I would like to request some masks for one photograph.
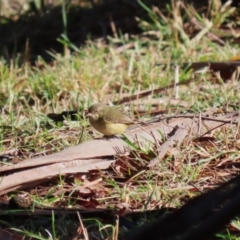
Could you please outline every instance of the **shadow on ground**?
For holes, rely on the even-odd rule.
[[[62,6],[58,6],[46,5],[40,10],[33,6],[25,13],[17,17],[5,18],[1,16],[0,29],[0,55],[9,61],[11,59],[16,59],[21,53],[20,62],[31,61],[29,62],[34,62],[38,55],[45,59],[47,61],[51,60],[51,56],[45,51],[49,50],[53,52],[63,53],[63,45],[56,40],[64,33],[62,9]],[[87,39],[92,39],[101,38],[106,39],[108,35],[112,35],[115,27],[117,32],[136,34],[141,32],[135,17],[144,17],[146,14],[144,10],[135,2],[118,0],[113,0],[111,1],[104,1],[101,3],[92,4],[88,3],[81,5],[68,4],[66,7],[67,11],[67,35],[72,44],[78,47],[85,43]]]
[[[7,17],[0,16],[0,55],[9,62],[12,58],[19,64],[26,62],[34,63],[39,55],[48,63],[52,58],[47,51],[63,53],[63,45],[58,40],[64,32],[63,21],[62,6],[47,5],[47,1],[43,4],[41,8],[37,8],[32,0],[29,10],[23,14],[15,16]],[[91,1],[81,1],[77,4],[69,3],[66,6],[67,20],[67,27],[66,31],[70,42],[79,48],[83,44],[89,39],[93,40],[97,38],[102,38],[107,41],[107,36],[114,35],[114,31],[122,34],[126,33],[133,34],[140,34],[143,30],[139,28],[136,17],[149,21],[148,13],[140,6],[136,0],[115,0]],[[162,11],[167,2],[169,5],[171,1],[145,0],[145,4],[149,6],[158,6]],[[207,1],[205,0],[200,4],[207,6]]]

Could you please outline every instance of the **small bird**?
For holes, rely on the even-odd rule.
[[[98,103],[91,106],[90,107],[87,115],[89,119],[91,125],[98,131],[106,136],[113,136],[118,134],[122,134],[128,127],[130,125],[134,124],[134,121],[130,118],[125,115],[117,109],[113,107],[110,107],[106,105],[101,103]]]

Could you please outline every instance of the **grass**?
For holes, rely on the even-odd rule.
[[[86,141],[101,136],[90,127],[84,111],[93,103],[100,101],[107,103],[115,101],[143,90],[149,90],[172,83],[174,76],[174,68],[158,65],[159,63],[203,61],[216,61],[227,60],[240,51],[239,45],[228,42],[224,47],[214,42],[203,31],[209,30],[209,22],[215,27],[231,20],[233,9],[219,5],[212,6],[210,16],[196,15],[203,27],[200,31],[204,35],[194,35],[183,26],[188,22],[190,11],[196,14],[195,9],[189,6],[186,11],[174,1],[163,14],[157,7],[148,7],[140,2],[152,21],[138,19],[140,25],[144,30],[142,34],[132,35],[116,33],[114,37],[109,37],[107,42],[103,40],[89,41],[77,51],[70,55],[66,52],[77,48],[64,35],[61,40],[65,49],[65,55],[50,52],[54,59],[50,64],[39,57],[34,67],[27,63],[20,66],[15,58],[8,64],[3,58],[0,64],[0,97],[1,101],[0,130],[0,144],[2,164],[16,163],[24,159],[57,152],[79,143],[82,129],[83,135],[81,141]],[[199,136],[189,136],[181,147],[166,156],[156,169],[150,170],[144,169],[145,164],[157,155],[157,146],[150,146],[148,142],[141,146],[134,142],[126,141],[134,149],[129,156],[118,155],[114,170],[98,173],[90,173],[88,177],[102,180],[89,191],[78,192],[76,187],[83,186],[87,180],[81,175],[77,175],[57,178],[42,186],[1,196],[2,199],[8,199],[14,194],[28,193],[34,201],[49,206],[59,206],[95,208],[99,206],[103,208],[118,209],[122,215],[132,210],[136,212],[157,209],[163,207],[179,208],[188,199],[200,193],[195,188],[205,191],[226,177],[237,172],[233,165],[239,161],[239,128],[234,126],[217,129],[211,133],[212,142],[193,141]],[[217,83],[212,83],[213,77],[208,73],[193,75],[199,81],[179,88],[179,100],[174,103],[175,90],[170,90],[141,99],[140,103],[134,102],[121,106],[131,115],[137,117],[141,109],[144,113],[140,117],[148,119],[153,111],[159,109],[169,115],[188,112],[197,113],[211,110],[213,112],[219,114],[239,109],[239,91],[236,79],[226,82],[222,80]],[[51,216],[34,216],[30,218],[25,216],[9,220],[1,220],[2,226],[14,232],[36,239],[67,239],[82,235],[78,217],[71,215],[55,216],[53,212]],[[105,239],[108,235],[111,240],[117,231],[124,232],[124,227],[119,228],[117,221],[110,218],[83,217],[83,224],[86,228],[90,239]],[[78,110],[78,121],[72,121],[67,118],[63,123],[56,123],[47,118],[48,113],[58,113],[69,110]],[[179,81],[191,78],[193,73],[180,68]],[[222,239],[237,239],[238,231],[235,235],[229,232],[217,235]],[[150,217],[139,219],[139,225],[143,222],[149,221]],[[222,17],[217,17],[220,11]]]

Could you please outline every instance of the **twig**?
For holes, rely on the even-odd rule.
[[[151,90],[145,91],[141,93],[138,93],[134,95],[127,97],[125,97],[120,100],[113,102],[113,105],[116,105],[121,104],[145,97],[152,94],[155,94],[166,91],[167,89],[171,89],[175,87],[175,83],[173,83],[164,87],[158,88]],[[181,82],[177,84],[176,85],[176,86],[185,85],[186,85],[196,80],[197,79],[193,78]]]
[[[162,117],[156,118],[152,120],[148,121],[148,123],[152,123],[159,122],[163,120],[175,118],[192,118],[192,119],[197,117],[198,118],[202,120],[206,120],[211,121],[219,122],[227,124],[229,124],[229,123],[237,125],[239,123],[236,119],[236,121],[232,121],[232,119],[229,120],[216,118],[212,117],[207,117],[199,115],[194,115],[195,114],[191,115],[177,115]]]

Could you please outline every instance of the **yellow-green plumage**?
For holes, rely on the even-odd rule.
[[[113,107],[110,107],[104,104],[100,103],[92,105],[89,109],[88,114],[88,115],[90,123],[96,130],[103,134],[107,136],[110,136],[120,134],[124,132],[128,127],[130,125],[134,123],[130,118],[126,116],[117,109]]]

